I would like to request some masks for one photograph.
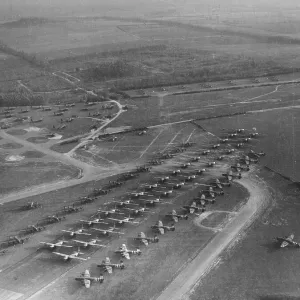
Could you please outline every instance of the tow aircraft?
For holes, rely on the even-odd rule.
[[[206,198],[205,194],[200,194],[200,197],[198,197],[194,198],[198,201],[202,202],[201,203],[205,202],[203,203],[213,203],[211,204],[215,203],[216,199],[217,198],[212,197],[210,198]]]
[[[141,251],[138,247],[136,250],[131,250],[127,249],[127,248],[126,244],[122,244],[120,248],[119,249],[115,251],[115,253],[119,253],[125,258],[129,260],[130,258],[130,254],[134,254],[141,255]]]
[[[229,142],[229,139],[227,138],[222,139],[220,141],[221,143],[225,143]]]
[[[246,164],[248,167],[252,161],[252,163],[257,163],[258,161],[258,159],[252,159],[248,156],[247,155],[239,160],[241,161],[239,162]]]
[[[235,152],[235,149],[233,148],[229,149],[226,149],[225,152],[227,154],[231,154]]]
[[[214,161],[210,162],[208,162],[207,165],[207,167],[212,167],[216,165],[216,162]]]
[[[171,178],[169,176],[166,176],[162,177],[158,177],[158,181],[159,183],[163,183],[169,180]]]
[[[238,163],[235,165],[231,166],[231,168],[236,170],[236,171],[240,173],[242,170],[245,171],[249,171],[250,169],[248,165],[246,166],[242,166],[240,165],[242,164]]]
[[[197,204],[199,204],[202,211],[203,212],[205,211],[206,203],[205,199],[206,201],[206,199],[204,195],[203,194],[203,198],[202,196],[200,197],[196,197],[192,200],[195,200]]]
[[[201,157],[200,159],[200,156],[196,157],[191,158],[192,163],[193,162],[197,162],[200,161]]]
[[[223,173],[222,176],[225,176],[228,180],[229,182],[233,180],[234,178],[241,179],[242,177],[241,173],[236,174],[232,174],[234,173],[230,170],[228,173]]]
[[[188,210],[190,214],[192,214],[196,211],[202,210],[201,211],[203,212],[205,209],[202,207],[197,206],[196,203],[197,202],[192,202],[192,204],[191,205],[187,205],[183,206],[183,209]]]
[[[180,167],[184,169],[189,168],[187,167],[191,166],[191,163],[185,163],[180,166]]]
[[[172,171],[171,175],[176,176],[181,173],[181,169],[180,171],[179,169],[177,170]]]
[[[36,202],[30,202],[20,208],[23,210],[28,210],[35,209],[43,207],[42,206],[40,203]]]
[[[206,169],[205,168],[203,169],[196,170],[196,174],[199,175],[200,175],[206,172]]]
[[[209,150],[204,150],[202,153],[202,155],[207,155],[212,152]]]
[[[44,245],[50,248],[50,249],[54,249],[58,247],[63,247],[70,248],[74,247],[70,245],[65,245],[63,244],[67,241],[61,240],[55,243],[45,242],[40,242],[40,244]]]
[[[64,216],[58,217],[60,216],[53,215],[52,216],[48,216],[46,217],[47,223],[54,223],[61,222],[61,221],[66,219],[66,217]]]
[[[216,149],[220,147],[220,144],[214,144],[212,147],[212,149]]]
[[[166,230],[167,231],[175,231],[175,227],[174,225],[170,226],[165,226],[161,220],[160,220],[156,222],[156,224],[151,226],[151,228],[157,231],[161,234],[164,234]]]
[[[86,258],[79,257],[80,254],[85,254],[81,252],[80,253],[80,249],[78,246],[78,250],[74,252],[71,254],[65,254],[58,252],[52,252],[53,254],[63,257],[64,261],[67,261],[73,259],[86,260],[90,259],[88,258],[90,257]]]
[[[154,192],[157,192],[161,194],[161,196],[166,197],[170,196],[173,192],[172,190],[166,190],[168,191],[162,190],[157,190]],[[165,187],[161,187],[161,188],[166,189]]]
[[[22,234],[31,234],[42,231],[43,229],[44,231],[46,227],[44,226],[29,225],[27,228],[20,230],[24,233]]]
[[[167,183],[167,185],[172,187],[174,189],[178,189],[182,188],[182,186],[186,183],[182,182],[178,183],[170,182],[171,183]]]
[[[92,239],[88,241],[84,241],[78,240],[73,239],[73,241],[81,244],[86,248],[86,247],[91,246],[106,247],[106,245],[98,244],[97,243],[97,242],[102,240],[97,239]]]
[[[113,268],[122,269],[126,268],[125,267],[123,262],[121,259],[120,263],[116,264],[112,263],[111,262],[109,257],[106,257],[105,260],[103,260],[101,264],[100,264],[96,266],[101,267],[110,274],[112,274],[112,272]]]
[[[214,186],[220,189],[223,189],[223,186],[231,186],[231,183],[229,182],[221,182],[218,178],[217,180],[216,178],[215,183],[213,183],[213,187]]]
[[[180,220],[178,219],[183,219],[187,220],[188,219],[188,215],[184,215],[176,214],[178,213],[174,210],[172,210],[171,213],[165,215],[168,217],[171,217],[174,222],[178,222]]]
[[[83,210],[83,207],[68,206],[64,206],[61,212],[62,213],[68,214],[69,213],[75,213]]]
[[[139,236],[133,239],[139,241],[148,247],[149,243],[155,243],[159,242],[159,238],[156,235],[152,238],[150,238],[146,237],[145,233],[143,232],[141,232],[137,235]]]
[[[213,198],[215,198],[215,195],[221,196],[219,195],[224,195],[224,192],[222,188],[220,191],[213,190],[215,189],[211,186],[209,186],[208,190],[203,190],[199,193],[203,193],[212,197]]]
[[[292,239],[294,239],[294,234],[291,234],[291,235],[284,237],[276,237],[275,240],[280,243],[280,247],[283,248],[289,246],[293,246],[300,247],[300,244],[296,242]]]
[[[260,152],[255,152],[252,150],[251,149],[248,155],[251,156],[253,156],[257,159],[258,158],[266,155],[266,153],[262,151]]]

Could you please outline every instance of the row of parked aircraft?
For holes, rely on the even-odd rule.
[[[109,216],[113,215],[122,215],[126,214],[128,209],[132,213],[138,214],[139,212],[143,213],[148,210],[144,207],[140,207],[141,200],[144,204],[149,204],[160,203],[161,199],[156,197],[156,191],[159,191],[160,196],[167,195],[162,193],[164,188],[169,190],[168,197],[175,190],[180,188],[192,181],[198,176],[206,172],[206,169],[200,169],[197,174],[188,175],[181,170],[190,168],[193,165],[189,162],[180,165],[180,169],[171,172],[170,176],[166,176],[157,178],[157,182],[143,185],[144,190],[132,192],[127,195],[130,199],[110,202],[115,207],[105,210],[101,209],[97,211],[106,217],[104,220],[99,218],[90,220],[80,220],[90,226],[91,230],[101,231],[105,234],[105,229],[93,228],[92,225],[102,223],[106,220],[110,220],[114,222],[127,223],[134,223],[133,218],[128,217],[122,218]],[[184,213],[177,213],[174,208],[171,212],[165,215],[175,223],[181,220],[187,220],[190,214],[205,211],[205,207],[206,203],[214,203],[217,196],[224,195],[223,187],[231,185],[231,181],[237,178],[241,178],[241,172],[250,170],[249,166],[252,161],[246,156],[241,159],[236,165],[232,166],[230,171],[224,175],[226,180],[217,179],[211,184],[203,184],[206,188],[199,193],[199,197],[196,197],[191,204],[182,206]],[[98,277],[91,277],[89,271],[87,270],[75,279],[80,281],[88,288],[93,281],[104,281],[103,273]],[[150,227],[151,229],[160,234],[164,234],[168,231],[175,231],[175,225],[166,225],[160,220]],[[121,254],[123,258],[130,259],[130,254],[134,254],[141,255],[140,249],[128,250],[126,245],[124,243],[116,252]],[[156,234],[154,237],[148,237],[142,231],[135,239],[147,246],[151,243],[160,241]],[[111,267],[110,272],[112,271],[110,259],[107,257],[100,266],[104,267],[107,272],[107,266]],[[125,267],[122,260],[119,264],[113,264],[113,266],[117,266],[121,269]],[[107,233],[119,233],[112,226]],[[201,162],[200,156],[192,159],[192,162]],[[131,208],[127,206],[139,205],[139,208]],[[203,151],[202,155],[207,155],[211,153]],[[211,164],[207,163],[207,168],[215,165]],[[176,182],[170,178],[177,177]],[[71,235],[77,234],[74,232],[70,232]],[[214,147],[216,150],[218,147]]]
[[[207,150],[201,150],[200,155],[202,156],[191,157],[188,162],[179,163],[179,168],[171,172],[168,175],[156,178],[156,182],[144,185],[142,190],[131,192],[123,196],[130,199],[125,199],[109,202],[114,207],[106,209],[99,209],[89,220],[81,219],[82,227],[78,229],[62,230],[66,233],[73,239],[68,241],[62,240],[54,243],[40,242],[44,245],[53,250],[53,254],[61,257],[66,261],[73,259],[86,260],[90,257],[82,257],[83,253],[78,246],[83,247],[106,247],[106,244],[101,244],[101,240],[91,236],[101,234],[105,235],[116,234],[120,235],[124,233],[116,230],[115,225],[132,224],[140,224],[131,216],[135,216],[149,212],[148,206],[152,206],[158,204],[169,203],[162,199],[173,195],[179,189],[183,188],[191,183],[199,176],[206,172],[208,168],[214,167],[217,162],[209,160],[211,155],[221,151],[228,155],[233,153],[236,149],[219,150],[221,145],[217,144],[212,146]],[[224,174],[225,180],[217,179],[211,184],[203,185],[206,189],[202,190],[196,198],[189,204],[182,206],[183,213],[178,212],[174,209],[165,216],[174,223],[172,225],[165,224],[160,220],[150,227],[158,234],[164,234],[168,231],[175,231],[175,223],[181,220],[187,220],[190,214],[200,213],[204,211],[206,203],[214,203],[217,196],[224,194],[223,187],[231,185],[231,181],[237,178],[241,178],[241,172],[249,170],[250,163],[256,162],[258,157],[253,154],[244,157],[235,165],[231,169],[228,173]],[[75,279],[81,281],[86,287],[90,287],[91,282],[103,282],[104,278],[102,274],[98,277],[91,277],[88,269]],[[141,249],[128,249],[126,244],[122,244],[115,252],[120,254],[123,259],[130,259],[131,255],[141,255]],[[99,266],[109,273],[111,273],[113,268],[123,269],[124,265],[123,261],[114,264],[110,262],[110,258],[108,256]],[[159,241],[157,234],[152,237],[148,237],[145,233],[141,232],[134,239],[139,241],[144,245],[148,245]],[[55,249],[70,249],[77,246],[77,250],[70,253],[63,253]],[[108,225],[111,223],[115,224],[107,229],[98,228],[99,225]],[[196,169],[198,163],[204,163],[206,168]],[[175,154],[170,152],[165,159],[173,158]],[[184,149],[191,146],[192,144],[186,143],[181,147]],[[149,166],[137,171],[150,171]],[[162,163],[162,159],[158,158],[156,162]],[[206,159],[200,159],[203,155]],[[185,150],[175,152],[179,153]],[[228,137],[229,140],[233,138]]]

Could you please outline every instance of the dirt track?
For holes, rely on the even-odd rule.
[[[260,181],[251,176],[246,177],[238,182],[249,191],[250,196],[246,205],[240,210],[236,216],[199,254],[169,285],[160,295],[156,300],[165,300],[169,299],[176,300],[184,300],[189,299],[190,294],[201,278],[208,270],[224,249],[244,230],[252,223],[264,206],[269,196],[268,192],[263,187]]]

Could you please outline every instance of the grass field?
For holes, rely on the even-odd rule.
[[[128,35],[116,27],[120,23],[115,21],[91,20],[78,19],[76,20],[67,20],[44,24],[39,26],[31,26],[28,28],[12,28],[0,27],[1,40],[12,47],[20,49],[28,53],[37,53],[38,58],[45,58],[50,59],[64,57],[89,53],[90,49],[96,50],[96,46],[100,50],[102,45],[117,44],[121,44],[125,42],[133,42],[137,40],[134,36]]]
[[[146,134],[139,136],[138,132],[134,132],[117,135],[118,140],[113,142],[109,139],[104,139],[93,143],[89,145],[87,150],[79,150],[78,155],[86,157],[93,163],[100,164],[105,163],[109,165],[120,164],[126,164],[134,162],[136,165],[146,162],[151,159],[153,155],[161,151],[165,151],[170,150],[176,146],[188,140],[193,141],[199,141],[203,136],[203,131],[191,124],[177,124],[179,125],[168,126],[148,130]]]
[[[27,158],[23,159],[20,161],[4,161],[8,159],[13,156],[12,152],[7,153],[1,153],[1,162],[0,169],[2,174],[1,178],[2,186],[0,191],[1,195],[10,193],[26,189],[31,187],[34,181],[34,185],[39,185],[44,184],[55,181],[59,181],[65,179],[70,179],[76,177],[78,174],[78,170],[75,168],[61,164],[61,163],[45,160],[47,161],[43,161],[35,160],[39,158]],[[24,157],[30,155],[28,154],[24,153],[19,156]]]

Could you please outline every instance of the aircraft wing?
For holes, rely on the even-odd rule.
[[[138,238],[146,238],[146,234],[145,236],[144,232],[140,232],[138,235]]]
[[[83,281],[86,288],[90,288],[91,282],[91,280],[89,279],[84,278],[84,281]]]
[[[60,256],[61,256],[65,259],[66,259],[70,256],[62,253],[56,252],[52,252],[52,253],[57,255]]]
[[[73,241],[77,242],[78,243],[85,244],[89,244],[87,242],[73,239]]]
[[[77,234],[83,235],[87,235],[90,236],[92,234],[88,233],[81,232]]]
[[[143,238],[141,240],[147,247],[148,245],[149,244],[147,239]]]
[[[123,220],[112,218],[107,218],[107,219],[118,222],[122,221]]]
[[[105,266],[104,266],[106,270],[109,274],[112,274],[112,270],[113,270],[111,266],[107,265]]]
[[[55,246],[55,244],[46,242],[41,242],[39,243],[45,245],[50,246]]]
[[[122,254],[121,255],[127,259],[130,259],[130,256],[128,252],[124,251],[120,253]]]
[[[64,247],[71,248],[74,247],[70,245],[58,244],[54,244],[54,246],[59,247]],[[50,245],[52,245],[51,243]]]
[[[294,234],[292,234],[286,238],[286,240],[291,241],[293,241],[294,237]]]
[[[286,241],[283,241],[280,246],[282,248],[283,248],[289,245],[290,244]]]
[[[164,234],[164,228],[160,227],[158,229],[160,233],[160,234]]]

